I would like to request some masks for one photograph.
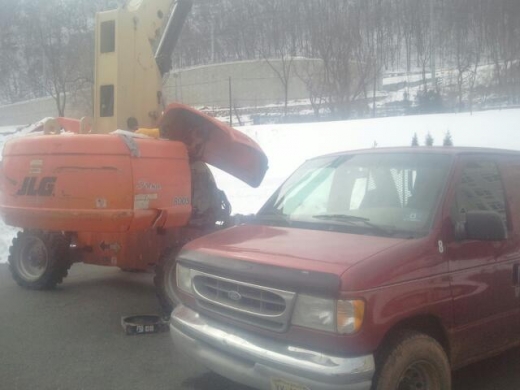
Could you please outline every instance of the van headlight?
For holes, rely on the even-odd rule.
[[[357,332],[361,327],[364,315],[364,302],[360,300],[337,300],[317,297],[302,294],[298,295],[291,322],[293,325],[342,334],[351,334]]]
[[[336,318],[337,332],[341,334],[353,334],[360,330],[363,322],[365,310],[365,302],[361,300],[338,300],[336,306]]]
[[[191,269],[183,266],[177,263],[176,268],[176,281],[177,287],[185,293],[192,294],[192,280]]]

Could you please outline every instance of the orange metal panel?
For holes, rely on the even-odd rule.
[[[0,209],[6,223],[15,226],[48,230],[103,232],[143,231],[152,227],[155,223],[156,227],[182,226],[186,224],[191,212],[190,170],[185,146],[180,143],[163,140],[132,139],[133,147],[129,147],[121,137],[116,135],[62,135],[58,136],[30,137],[13,140],[7,143],[4,153],[1,182]],[[167,215],[156,222],[163,209]]]

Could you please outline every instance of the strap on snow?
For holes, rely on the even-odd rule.
[[[138,145],[135,141],[134,138],[125,134],[118,134],[123,140],[130,151],[132,157],[140,157],[140,151]]]

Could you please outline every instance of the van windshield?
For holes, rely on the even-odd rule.
[[[417,237],[425,235],[430,229],[433,217],[443,191],[452,160],[449,155],[424,153],[368,153],[355,155],[331,156],[314,159],[306,162],[285,182],[258,213],[258,220],[262,223],[283,225],[302,228],[331,230],[383,236],[394,236]]]

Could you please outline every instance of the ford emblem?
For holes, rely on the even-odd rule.
[[[242,297],[241,294],[236,291],[228,291],[227,294],[228,298],[234,301],[240,301]]]

